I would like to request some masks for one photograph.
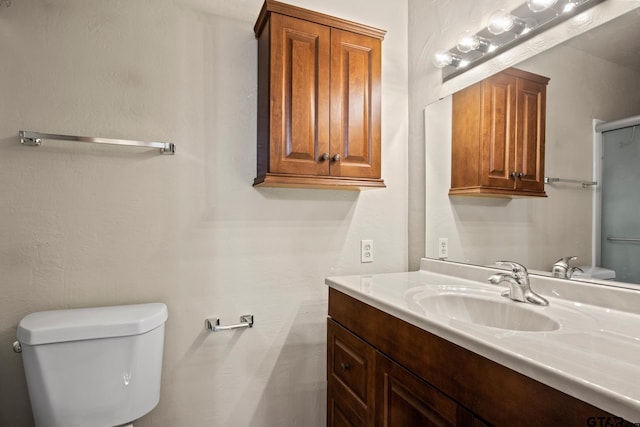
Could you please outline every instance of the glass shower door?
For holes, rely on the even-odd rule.
[[[640,283],[640,125],[602,132],[603,144],[602,175],[601,265],[616,272],[616,280],[625,282]]]

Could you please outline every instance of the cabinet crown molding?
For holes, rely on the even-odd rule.
[[[257,38],[261,33],[268,20],[268,15],[272,12],[329,26],[343,30],[357,33],[383,40],[387,31],[381,29],[336,17],[273,0],[266,0],[263,5],[254,27],[254,32]]]

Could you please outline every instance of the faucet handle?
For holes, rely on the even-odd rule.
[[[573,274],[577,271],[584,273],[584,270],[579,267],[573,267],[572,269],[571,267],[567,273],[567,278],[570,279],[572,278]]]
[[[496,264],[498,265],[505,266],[509,266],[511,269],[513,273],[524,273],[525,275],[528,273],[526,267],[523,265],[516,262],[510,261],[497,261]]]
[[[569,257],[564,257],[559,259],[555,264],[557,265],[561,265],[567,267],[569,266],[570,261],[576,260],[577,258],[577,256],[567,256]]]

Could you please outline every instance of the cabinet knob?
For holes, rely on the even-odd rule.
[[[320,158],[320,159],[324,161],[329,160],[330,156],[329,153],[323,153]]]
[[[518,178],[522,179],[524,175],[524,174],[523,172],[519,172],[517,175]]]
[[[333,157],[333,161],[338,162],[342,159],[341,158],[340,154],[335,154]]]
[[[509,177],[512,179],[515,179],[517,175],[517,172],[514,171],[509,173]]]
[[[341,369],[345,371],[350,369],[350,365],[348,363],[344,362],[343,361],[340,365]]]

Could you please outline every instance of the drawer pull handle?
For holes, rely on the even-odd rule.
[[[350,369],[351,368],[349,364],[345,362],[343,362],[340,364],[340,368],[341,367],[343,371],[346,371]]]

